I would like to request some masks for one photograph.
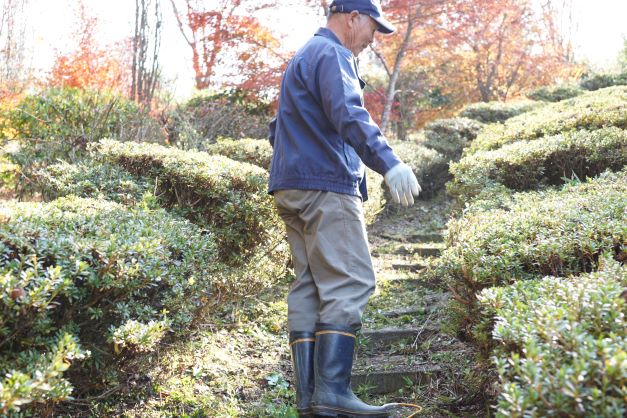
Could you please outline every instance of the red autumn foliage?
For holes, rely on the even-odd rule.
[[[123,50],[130,50],[121,46],[101,46],[96,39],[96,31],[98,24],[98,18],[89,15],[82,0],[78,6],[78,14],[79,26],[75,34],[78,46],[74,52],[66,55],[58,55],[48,76],[47,84],[52,87],[70,87],[99,90],[111,90],[126,93],[129,77],[128,53],[124,54]]]
[[[287,58],[281,53],[279,40],[253,16],[256,11],[275,6],[276,2],[266,2],[238,0],[222,0],[209,9],[201,2],[193,0],[184,0],[184,9],[177,7],[177,1],[171,0],[180,30],[192,50],[192,61],[197,89],[204,89],[210,87],[234,87],[248,91],[257,96],[270,95],[277,87]],[[180,14],[179,9],[185,12]]]

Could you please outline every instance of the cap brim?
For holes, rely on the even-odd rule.
[[[377,22],[378,26],[378,31],[385,34],[389,34],[393,33],[396,29],[390,22],[383,17],[382,16],[378,17],[370,17]]]

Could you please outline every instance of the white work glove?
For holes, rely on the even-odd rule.
[[[400,203],[404,206],[409,206],[414,204],[414,196],[418,196],[421,190],[421,188],[411,168],[403,163],[399,163],[392,168],[385,174],[384,178],[395,203]]]

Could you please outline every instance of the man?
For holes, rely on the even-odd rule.
[[[290,61],[282,80],[278,113],[270,125],[270,141],[274,149],[268,191],[274,195],[277,209],[285,223],[296,275],[288,297],[288,319],[299,416],[387,417],[389,408],[370,406],[358,399],[349,388],[356,333],[361,327],[361,317],[368,299],[375,287],[375,278],[366,235],[362,201],[367,199],[364,163],[384,177],[394,201],[406,206],[412,204],[421,189],[412,170],[396,156],[364,107],[362,89],[366,85],[359,77],[356,58],[373,40],[375,32],[392,33],[395,29],[383,16],[379,0],[335,0],[331,4],[327,23]]]

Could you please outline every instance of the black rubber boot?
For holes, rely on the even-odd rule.
[[[316,417],[340,417],[356,418],[360,417],[379,418],[389,418],[389,409],[385,406],[380,407],[368,405],[357,398],[350,388],[350,383],[356,335],[354,330],[326,324],[318,324],[315,336],[315,387],[311,403],[312,408]]]
[[[313,412],[310,405],[311,398],[314,388],[314,351],[315,337],[313,332],[291,332],[289,337],[292,359],[293,370],[295,379],[296,399],[296,406],[300,418],[313,418]]]

